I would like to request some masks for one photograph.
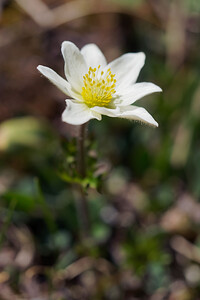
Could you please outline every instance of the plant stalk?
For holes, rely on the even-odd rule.
[[[85,192],[82,186],[81,185],[77,185],[78,195],[77,194],[76,204],[79,223],[80,223],[81,233],[82,238],[84,239],[89,237],[90,229],[89,213],[87,200]],[[86,174],[85,150],[85,141],[87,124],[84,124],[79,127],[79,134],[77,138],[77,169],[79,176],[83,179],[85,178]]]

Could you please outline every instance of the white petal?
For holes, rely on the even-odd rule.
[[[37,68],[43,75],[49,79],[52,83],[58,87],[61,91],[69,96],[71,95],[70,90],[71,88],[69,83],[56,73],[56,72],[49,68],[41,65],[40,64]]]
[[[116,90],[124,89],[125,88],[131,84],[135,83],[137,79],[141,69],[143,67],[145,60],[145,55],[142,51],[138,53],[129,53],[125,54],[111,62],[107,67],[112,69],[111,70],[114,75],[115,73],[115,79],[117,80],[116,85]]]
[[[125,118],[127,119],[139,121],[147,124],[150,125],[158,127],[158,124],[150,114],[144,108],[131,105],[131,106],[124,107],[120,107],[120,114],[117,116],[121,118]]]
[[[100,65],[102,66],[100,67],[105,67],[107,64],[106,60],[103,54],[99,48],[94,44],[87,44],[89,45],[85,45],[81,50],[81,52],[83,55],[87,64],[88,69],[90,67],[94,68],[95,66],[96,68]]]
[[[85,104],[71,101],[72,100],[66,100],[66,102],[67,106],[62,115],[62,121],[74,125],[80,125],[85,123],[89,121],[90,119],[94,119],[101,120],[101,116],[100,114],[96,112],[92,112]]]
[[[148,83],[145,82],[141,83],[137,83],[128,88],[127,87],[127,91],[125,91],[121,94],[119,106],[126,106],[132,104],[139,99],[149,94],[156,92],[161,92],[162,90],[160,87],[152,83]]]
[[[120,109],[117,107],[113,109],[104,107],[94,106],[96,107],[91,108],[91,110],[101,114],[104,115],[111,117],[117,117],[120,112]]]
[[[81,89],[83,85],[83,77],[87,72],[87,66],[84,58],[80,51],[73,43],[66,41],[62,43],[62,45],[61,49],[63,57],[65,61],[65,74],[67,79],[71,85],[77,92],[81,92]]]

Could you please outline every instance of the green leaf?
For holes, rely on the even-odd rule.
[[[31,117],[22,117],[20,118],[15,118],[8,120],[4,122],[0,125],[0,149],[1,151],[5,151],[11,149],[16,146],[37,147],[41,146],[41,144],[49,134],[49,130],[45,124],[41,121],[35,118]]]
[[[15,208],[16,210],[20,210],[26,212],[32,212],[35,206],[35,201],[34,197],[31,196],[23,193],[23,192],[16,191],[12,190],[14,191],[9,191],[5,193],[4,194],[2,197],[5,201],[9,203],[13,201],[15,199],[17,203]]]

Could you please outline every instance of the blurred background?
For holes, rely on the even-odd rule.
[[[200,0],[194,0],[0,0],[0,7],[0,207],[0,299],[77,300],[97,299],[114,300],[191,300],[200,299],[200,136]],[[74,189],[63,174],[74,165],[76,128],[61,122],[61,115],[65,107],[65,95],[40,75],[36,68],[40,64],[50,67],[63,76],[63,59],[60,52],[60,46],[63,40],[70,40],[80,48],[88,43],[96,43],[110,61],[125,53],[143,51],[146,55],[146,62],[138,81],[154,82],[163,89],[163,94],[154,94],[138,101],[138,105],[146,108],[160,124],[157,130],[129,121],[104,117],[102,123],[94,120],[89,123],[87,144],[88,164],[91,172],[88,176],[88,196],[91,224],[91,237],[87,243],[82,243],[79,237],[79,222],[76,214]]]

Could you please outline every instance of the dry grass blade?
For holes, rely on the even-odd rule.
[[[54,17],[54,15],[50,9],[42,1],[38,0],[30,1],[32,0],[16,0],[16,1],[21,8],[39,25],[42,27],[47,27],[52,26]]]
[[[74,20],[79,18],[94,14],[105,13],[120,13],[122,12],[127,14],[134,15],[156,25],[158,25],[157,21],[153,20],[148,14],[144,13],[147,10],[140,10],[140,7],[132,9],[128,9],[126,6],[122,6],[118,4],[105,2],[103,1],[99,2],[95,0],[77,0],[68,2],[53,9],[49,9],[41,0],[37,0],[33,1],[29,0],[16,0],[19,6],[40,26],[44,28],[53,28]]]

